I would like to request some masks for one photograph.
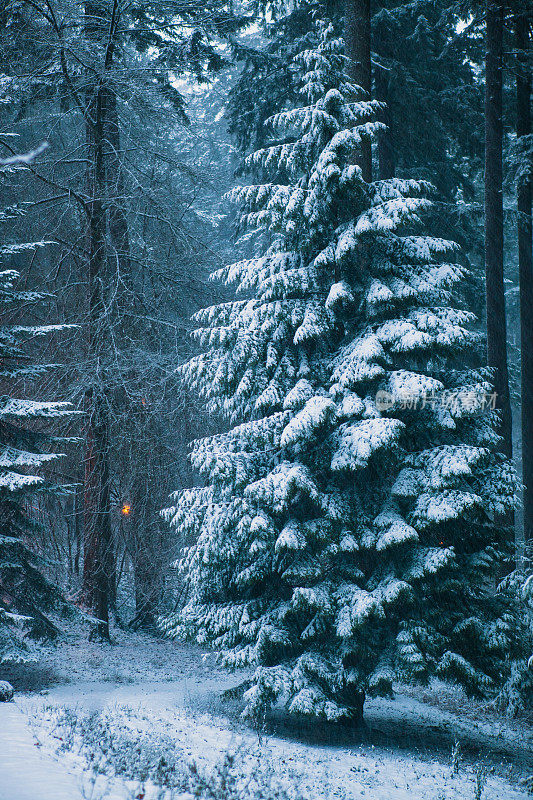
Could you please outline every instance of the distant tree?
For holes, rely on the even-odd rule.
[[[482,42],[477,14],[470,19],[457,4],[428,0],[414,4],[393,0],[382,0],[373,4],[372,27],[372,48],[375,60],[373,67],[376,99],[386,102],[388,130],[381,134],[378,150],[378,166],[381,177],[390,177],[391,170],[407,171],[419,178],[431,180],[437,188],[439,197],[452,202],[459,188],[465,199],[472,199],[475,189],[474,180],[482,164],[483,150],[483,90],[475,72],[483,57]],[[386,147],[380,145],[386,138]]]
[[[505,533],[492,520],[515,503],[516,481],[512,468],[497,449],[493,414],[481,408],[491,387],[474,360],[478,337],[469,330],[472,313],[450,304],[454,288],[464,279],[465,269],[453,261],[454,243],[420,233],[421,217],[429,206],[425,182],[395,178],[367,183],[358,164],[364,137],[375,137],[382,127],[368,116],[379,109],[346,76],[346,59],[330,25],[321,24],[319,41],[296,56],[290,67],[299,78],[301,104],[275,114],[268,124],[274,142],[248,156],[247,167],[261,182],[235,189],[230,196],[241,205],[240,229],[250,256],[214,274],[244,297],[197,313],[199,341],[208,349],[182,367],[183,378],[204,398],[209,411],[225,414],[230,430],[195,442],[191,459],[206,485],[181,491],[165,514],[185,542],[194,537],[181,562],[190,595],[184,608],[163,622],[166,633],[213,644],[228,667],[257,667],[246,695],[248,714],[259,718],[271,702],[282,697],[290,712],[334,719],[361,719],[365,695],[387,695],[396,676],[423,682],[435,675],[458,682],[472,695],[481,694],[500,680],[511,641],[504,597],[494,596],[492,583],[506,544]]]

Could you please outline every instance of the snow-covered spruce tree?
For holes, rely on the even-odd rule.
[[[0,271],[0,663],[34,659],[32,640],[55,635],[57,631],[46,612],[61,601],[60,593],[43,575],[32,547],[32,534],[37,526],[29,507],[36,492],[46,488],[39,472],[42,465],[58,457],[57,453],[49,452],[49,443],[43,433],[31,428],[34,421],[62,417],[72,412],[70,404],[62,402],[42,402],[16,398],[14,388],[22,380],[27,381],[41,374],[45,368],[44,364],[31,363],[25,347],[29,340],[66,326],[30,326],[10,324],[6,320],[16,308],[43,298],[43,294],[16,289],[18,273],[9,269]],[[0,256],[7,257],[35,248],[37,244],[2,244],[0,248]],[[1,213],[4,219],[18,210],[8,209]]]
[[[361,137],[374,137],[380,125],[371,120],[377,107],[346,82],[342,44],[327,25],[321,25],[318,45],[296,58],[305,105],[277,114],[269,121],[276,143],[249,156],[248,166],[264,182],[233,190],[232,198],[241,204],[241,224],[248,242],[256,241],[256,255],[216,272],[214,277],[235,285],[244,298],[198,312],[200,341],[209,349],[186,364],[182,374],[205,398],[210,411],[224,414],[233,427],[227,432],[195,442],[191,458],[207,485],[175,493],[175,505],[164,513],[184,537],[195,537],[181,561],[191,595],[185,609],[162,622],[168,634],[213,643],[228,667],[257,666],[246,698],[249,717],[260,717],[271,702],[282,699],[290,712],[336,719],[360,718],[365,694],[388,694],[395,677],[424,682],[434,675],[460,682],[471,694],[481,693],[499,679],[508,639],[505,617],[499,618],[493,576],[505,538],[492,521],[514,502],[515,483],[512,470],[495,451],[494,416],[479,409],[489,385],[470,363],[478,342],[468,328],[471,314],[449,305],[452,289],[463,278],[463,267],[449,261],[456,247],[450,242],[421,235],[419,214],[427,207],[427,184],[400,178],[366,184],[356,163]]]

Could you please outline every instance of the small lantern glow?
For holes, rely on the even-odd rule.
[[[122,506],[121,510],[121,514],[124,516],[129,516],[131,512],[131,505],[128,503],[124,503]]]

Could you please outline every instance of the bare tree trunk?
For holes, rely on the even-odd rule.
[[[117,339],[134,331],[134,321],[131,313],[133,309],[133,286],[128,223],[124,203],[124,180],[122,171],[120,125],[117,94],[115,89],[108,80],[105,85],[106,99],[106,113],[104,122],[106,199],[108,208],[109,256],[108,268],[111,276],[115,275],[115,300],[113,304],[113,323],[116,327]],[[110,583],[110,600],[116,611],[116,596],[118,580],[116,558],[114,557],[112,567],[112,579]],[[107,61],[106,67],[111,68],[111,62]]]
[[[508,457],[512,457],[512,424],[509,389],[506,332],[506,318],[504,280],[504,255],[502,161],[503,128],[502,115],[502,93],[503,5],[497,0],[487,0],[486,13],[485,144],[485,261],[486,283],[487,347],[487,364],[492,370],[497,409],[500,417],[499,432],[502,440],[501,449]]]
[[[533,558],[533,269],[532,246],[533,229],[532,224],[532,192],[531,175],[529,174],[521,179],[517,188],[519,276],[520,298],[521,367],[522,470],[524,489],[523,500],[524,534],[526,557]],[[525,7],[516,19],[517,68],[516,89],[517,117],[517,138],[520,143],[522,137],[531,135],[531,78],[529,57],[530,41],[530,26]]]
[[[130,240],[128,222],[125,206],[125,186],[121,153],[121,134],[117,92],[109,87],[106,127],[106,176],[109,218],[110,270],[116,276],[116,331],[119,340],[126,348],[139,334],[134,316],[135,306],[135,281],[130,253]],[[125,429],[131,422],[131,455],[135,462],[127,464],[128,470],[139,468],[140,479],[135,481],[132,490],[133,509],[122,529],[126,538],[126,546],[133,554],[136,611],[135,622],[137,626],[150,627],[154,624],[158,595],[154,589],[160,572],[159,565],[154,562],[151,516],[156,519],[157,512],[152,506],[148,477],[145,469],[137,467],[145,456],[141,449],[143,442],[137,438],[137,432],[144,429],[143,412],[125,396],[125,407],[117,411],[123,415],[121,428]],[[130,363],[128,373],[129,381],[138,387],[142,385],[134,365]]]
[[[371,66],[371,23],[370,0],[345,0],[345,31],[344,35],[346,55],[350,60],[348,71],[351,80],[365,91],[368,100],[371,96],[371,83],[372,79]],[[362,143],[359,164],[361,166],[363,178],[369,183],[372,179],[372,159],[371,142],[369,138]]]

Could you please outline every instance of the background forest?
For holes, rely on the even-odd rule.
[[[533,16],[529,0],[445,3],[441,0],[260,3],[181,0],[2,0],[0,7],[0,582],[0,663],[33,657],[34,642],[59,636],[63,617],[91,620],[91,637],[110,638],[110,625],[214,643],[230,667],[260,665],[246,689],[247,715],[256,722],[281,695],[291,712],[339,719],[359,717],[366,695],[388,695],[398,670],[406,680],[427,682],[434,675],[457,682],[472,696],[497,695],[512,714],[532,707],[533,329],[531,76]],[[435,392],[472,398],[467,411],[426,405]],[[389,407],[376,406],[377,391],[386,390]]]

